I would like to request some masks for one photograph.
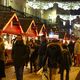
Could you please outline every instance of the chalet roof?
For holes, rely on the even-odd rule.
[[[15,34],[19,34],[23,33],[23,31],[20,24],[19,20],[15,12],[3,11],[1,11],[0,14],[0,30],[4,33]]]
[[[32,18],[19,18],[20,23],[22,28],[24,32],[26,32],[32,21]]]
[[[39,32],[43,24],[40,20],[32,18],[33,17],[29,17],[25,18],[19,18],[20,23],[24,32],[26,32],[32,21],[34,20],[36,26],[38,31]]]
[[[14,12],[4,11],[0,11],[0,27],[1,31],[3,28],[8,22],[12,16],[13,16]]]

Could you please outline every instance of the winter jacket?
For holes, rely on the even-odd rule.
[[[4,48],[4,43],[2,41],[0,44],[0,60],[4,60],[3,61],[5,60]]]
[[[12,58],[15,65],[20,65],[25,64],[26,60],[28,57],[28,55],[26,45],[24,45],[23,41],[15,41],[17,42],[13,45],[12,52]]]
[[[74,54],[77,55],[75,54],[80,54],[80,39],[76,41],[74,48]]]
[[[50,68],[54,68],[52,67],[57,68],[57,65],[61,63],[60,60],[61,62],[61,49],[59,45],[57,44],[52,43],[54,44],[50,44],[47,46],[46,55],[44,61],[44,65],[45,63],[45,61],[48,60],[48,67]]]
[[[39,55],[40,56],[44,56],[45,54],[45,53],[47,46],[47,42],[45,41],[43,41],[40,46],[38,51]]]
[[[62,51],[62,62],[64,62],[60,65],[62,65],[62,68],[66,69],[70,69],[70,68],[72,64],[72,60],[71,55],[69,51],[70,50],[64,49]]]
[[[38,45],[34,45],[34,50],[31,55],[30,57],[30,61],[35,62],[38,56],[38,52],[39,46]]]

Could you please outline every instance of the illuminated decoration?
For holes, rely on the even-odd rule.
[[[74,10],[74,9],[78,10],[80,7],[80,2],[76,1],[77,2],[57,2],[57,3],[59,7],[64,9],[65,10]]]
[[[46,2],[34,1],[28,1],[28,5],[34,9],[42,9],[46,10],[55,6],[53,5],[56,3],[59,5],[57,6],[65,10],[74,10],[74,9],[78,10],[80,7],[80,2],[79,1],[73,2]],[[26,3],[26,5],[27,5],[27,4]]]
[[[74,29],[75,29],[79,30],[80,28],[80,24],[74,24]]]
[[[66,20],[70,20],[77,19],[75,18],[79,15],[59,15],[61,19]]]
[[[53,3],[49,2],[50,3],[44,2],[46,3],[34,1],[28,1],[28,5],[33,8],[36,9],[43,9],[47,10],[49,8],[53,7]]]
[[[59,35],[56,35],[56,34],[52,37],[55,39],[59,39]]]
[[[74,28],[73,32],[75,36],[80,37],[80,24],[74,24]]]
[[[51,28],[49,35],[49,38],[53,38],[54,36],[54,34]]]
[[[42,25],[41,29],[39,33],[39,36],[46,35],[47,37],[47,31],[45,25],[43,23],[43,27]]]
[[[37,27],[33,19],[30,25],[25,34],[27,37],[37,37],[38,35]]]
[[[7,50],[12,49],[12,44],[8,43],[7,39],[5,42],[4,40],[5,49],[9,49]]]
[[[69,44],[70,40],[64,40],[63,38],[63,44]]]
[[[17,15],[14,13],[13,15],[7,23],[3,28],[2,33],[17,34],[23,34],[24,33],[18,19]],[[16,21],[18,25],[14,24],[16,25],[13,24],[14,20],[15,18],[15,23]]]
[[[7,37],[5,34],[3,38],[6,39]]]

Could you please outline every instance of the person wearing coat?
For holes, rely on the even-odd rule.
[[[47,36],[43,35],[41,37],[41,43],[38,50],[39,62],[39,69],[42,67],[44,58],[46,53],[47,46],[47,42],[46,37]]]
[[[72,57],[74,57],[74,44],[71,40],[68,45],[69,50]]]
[[[14,44],[12,48],[12,56],[13,62],[15,69],[16,76],[17,80],[23,80],[23,74],[24,66],[26,62],[27,56],[28,58],[27,52],[26,45],[24,45],[23,40],[21,35],[18,35]]]
[[[3,77],[5,77],[5,58],[4,49],[5,51],[3,40],[0,36],[0,80],[2,80]]]
[[[76,57],[76,66],[80,66],[80,38],[75,42],[74,49],[74,54]]]
[[[31,55],[30,58],[30,71],[32,74],[33,70],[32,66],[34,66],[34,72],[38,71],[37,70],[37,64],[38,52],[39,46],[35,41],[34,46],[34,50]]]
[[[61,48],[59,44],[57,43],[49,43],[47,46],[46,53],[43,64],[43,68],[45,65],[47,60],[47,64],[49,69],[49,80],[55,80],[55,76],[57,71],[58,65],[59,64],[61,64],[61,58],[62,60],[61,55]]]
[[[64,80],[64,70],[66,70],[66,75],[65,80],[69,80],[69,74],[70,68],[72,64],[72,58],[68,48],[66,44],[63,44],[62,47],[63,48],[62,51],[62,60],[61,58],[62,62],[60,65],[60,80]]]

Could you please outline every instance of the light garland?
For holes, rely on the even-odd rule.
[[[28,5],[34,9],[42,9],[47,10],[49,8],[53,7],[53,3],[47,3],[39,2],[31,1],[27,3],[29,4]]]
[[[57,6],[65,10],[74,10],[74,9],[78,10],[80,7],[80,2],[79,1],[73,2],[46,2],[34,1],[28,1],[28,5],[33,8],[36,9],[41,9],[46,10],[55,6],[53,5],[56,3],[59,5]]]

